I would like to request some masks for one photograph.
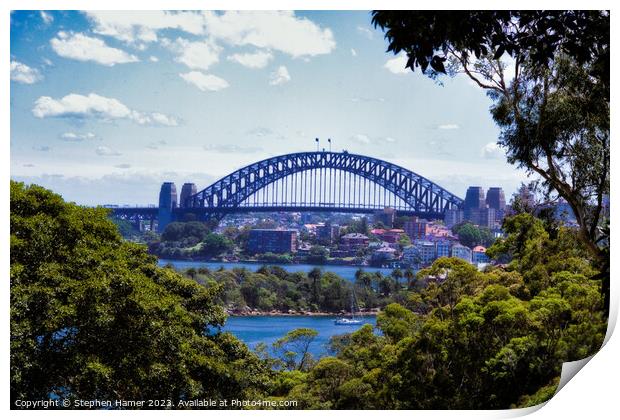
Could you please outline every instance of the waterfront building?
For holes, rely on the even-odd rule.
[[[402,254],[402,260],[404,264],[414,269],[419,269],[421,265],[422,261],[422,257],[421,257],[419,249],[415,246],[411,245],[404,248]]]
[[[427,231],[428,221],[424,219],[420,219],[416,216],[412,216],[409,220],[405,221],[403,228],[404,232],[408,235],[411,240],[419,239],[423,238],[427,235]]]
[[[315,234],[317,239],[320,243],[331,244],[333,240],[338,238],[340,231],[340,225],[332,225],[328,222],[324,224],[315,225]]]
[[[248,251],[253,254],[265,253],[269,252],[274,253],[292,253],[296,251],[297,231],[290,229],[286,230],[272,229],[252,229],[250,232],[248,242]]]
[[[395,259],[395,251],[393,248],[387,247],[382,247],[377,249],[372,253],[372,257],[371,257],[374,262],[381,262],[390,261]]]
[[[426,226],[426,238],[447,238],[452,236],[452,232],[449,228],[441,224],[431,223]]]
[[[429,265],[437,258],[436,251],[436,246],[434,242],[425,240],[416,240],[412,243],[418,250],[419,254],[421,258],[421,262],[424,266]]]
[[[369,240],[368,236],[358,233],[351,233],[344,235],[341,239],[341,249],[348,251],[356,251],[360,249],[368,246]]]
[[[443,239],[441,240],[435,241],[436,251],[436,258],[444,257],[448,257],[450,256],[450,252],[451,242],[448,240]]]
[[[469,248],[463,245],[459,244],[454,244],[451,249],[451,256],[456,258],[460,258],[470,263],[472,263],[472,250]]]
[[[479,246],[474,247],[472,251],[472,262],[475,264],[485,264],[490,262],[489,258],[486,254],[486,248],[484,247],[479,245]]]
[[[385,247],[392,247],[390,243],[383,241],[375,241],[369,243],[368,246],[369,249],[374,251],[374,250]]]
[[[397,243],[401,235],[406,232],[402,229],[372,229],[370,233],[374,235],[382,241],[392,244]]]

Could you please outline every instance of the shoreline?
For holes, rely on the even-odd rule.
[[[350,313],[344,313],[340,312],[336,313],[322,312],[292,312],[270,311],[237,311],[227,310],[226,312],[228,316],[235,317],[246,317],[253,316],[274,317],[280,316],[291,317],[350,317]],[[356,317],[375,317],[379,314],[380,310],[373,310],[371,311],[354,313]]]
[[[284,266],[301,265],[307,265],[317,267],[351,267],[371,270],[384,269],[388,270],[394,267],[379,267],[367,265],[351,264],[328,263],[322,264],[317,264],[306,262],[276,262],[278,261],[271,262],[256,260],[238,260],[234,261],[220,260],[211,260],[179,258],[173,258],[161,257],[154,254],[150,254],[156,257],[158,261],[163,260],[188,262],[220,264],[254,264],[264,266],[280,265]]]

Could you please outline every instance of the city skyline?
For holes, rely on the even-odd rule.
[[[371,26],[369,12],[45,12],[25,11],[11,14],[11,178],[43,185],[80,204],[156,204],[161,182],[195,182],[199,189],[247,164],[280,154],[316,150],[315,137],[327,148],[327,137],[332,139],[332,149],[372,156],[406,167],[464,198],[467,186],[502,187],[508,199],[526,176],[507,162],[495,143],[499,133],[488,112],[490,100],[464,77],[446,78],[441,86],[419,73],[404,69],[405,59],[385,53],[386,45],[382,33]]]

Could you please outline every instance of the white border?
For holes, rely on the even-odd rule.
[[[447,9],[489,9],[494,7],[528,9],[611,9],[613,22],[615,10],[611,1],[565,1],[561,3],[548,1],[493,2],[476,0],[467,2],[447,1],[440,3],[421,2],[417,3],[390,0],[380,1],[361,0],[356,2],[323,0],[307,1],[296,0],[284,1],[207,1],[187,0],[173,1],[155,0],[143,3],[124,0],[100,0],[85,2],[62,0],[57,1],[10,0],[2,2],[1,28],[2,64],[6,74],[0,86],[2,135],[0,159],[2,209],[4,222],[0,228],[0,235],[4,245],[0,254],[0,263],[5,274],[2,295],[5,304],[1,314],[5,340],[0,355],[5,378],[1,389],[4,396],[4,410],[9,408],[9,265],[9,203],[10,153],[9,147],[10,131],[10,79],[9,75],[10,45],[10,10],[41,9],[157,10],[162,9],[239,9],[254,10],[287,9],[310,10],[370,10],[374,8],[389,9],[431,9],[441,7]],[[171,415],[203,419],[214,415],[221,419],[238,418],[266,419],[291,417],[302,418],[314,418],[317,414],[324,418],[339,418],[343,416],[370,418],[387,415],[392,418],[479,419],[518,417],[530,413],[532,419],[563,418],[609,418],[617,415],[617,392],[620,348],[617,337],[608,337],[608,341],[601,351],[553,398],[541,409],[510,410],[504,411],[394,411],[386,412],[358,411],[352,412],[330,411],[267,412],[263,411],[205,413],[200,411],[182,412],[111,412],[103,411],[89,412],[87,416],[128,416],[142,418],[167,418]],[[28,418],[42,415],[52,418],[83,418],[84,412],[21,412],[14,410],[9,414],[15,418]],[[612,280],[612,314],[609,319],[611,331],[617,318],[619,294],[618,288]],[[614,102],[615,72],[617,65],[617,48],[612,48],[612,55],[612,102]],[[611,214],[616,214],[615,198],[618,190],[613,183]],[[614,238],[612,249],[612,261],[617,260],[618,254]],[[614,45],[619,33],[612,23],[612,37]],[[612,162],[617,160],[616,147],[612,147]],[[612,105],[612,127],[616,117],[616,109]],[[617,171],[612,164],[612,179]]]

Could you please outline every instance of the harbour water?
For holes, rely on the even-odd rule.
[[[355,281],[355,273],[360,267],[357,266],[335,265],[288,264],[274,264],[255,262],[229,262],[207,261],[194,261],[163,259],[159,259],[159,266],[170,264],[179,270],[184,270],[192,267],[197,269],[205,267],[211,270],[217,270],[222,267],[228,270],[235,268],[245,268],[251,271],[256,271],[261,267],[267,265],[277,265],[289,272],[308,272],[316,267],[326,271],[332,272],[343,278],[351,281]],[[364,271],[370,273],[379,272],[387,276],[394,270],[390,268],[361,267]]]
[[[309,352],[316,358],[326,356],[330,337],[337,335],[354,332],[366,324],[376,325],[376,316],[368,316],[360,317],[362,324],[356,325],[335,325],[334,321],[339,317],[325,316],[231,316],[227,320],[223,330],[231,333],[244,342],[252,349],[261,342],[270,345],[290,331],[299,328],[311,328],[319,333],[309,347]]]

